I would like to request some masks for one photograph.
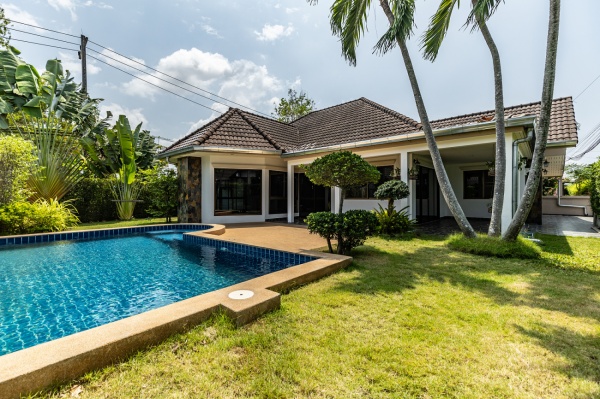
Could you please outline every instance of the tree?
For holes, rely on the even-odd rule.
[[[8,30],[8,26],[10,22],[7,18],[6,18],[4,9],[0,6],[0,46],[6,48],[10,47],[9,46],[10,38],[10,34]]]
[[[575,185],[575,190],[576,194],[569,192],[570,195],[584,195],[589,194],[590,185],[594,172],[593,168],[593,164],[585,165],[578,164],[572,163],[573,164],[566,165],[565,172],[570,182]]]
[[[549,22],[546,55],[540,112],[536,133],[536,137],[529,176],[526,182],[523,194],[516,211],[507,229],[502,236],[503,239],[509,241],[515,241],[524,225],[531,209],[539,186],[542,174],[542,166],[547,143],[553,97],[556,68],[556,63],[559,31],[560,13],[560,0],[549,0],[550,4]]]
[[[23,201],[28,197],[28,193],[25,188],[27,180],[34,167],[36,158],[33,154],[35,149],[32,143],[15,136],[7,135],[5,136],[0,136],[0,207],[16,201]]]
[[[400,180],[390,180],[380,185],[377,189],[374,194],[375,198],[379,200],[387,200],[388,204],[387,208],[389,213],[393,212],[394,206],[394,201],[407,198],[410,194],[408,185],[404,182]]]
[[[81,91],[68,72],[64,72],[60,60],[49,60],[46,64],[46,71],[40,75],[34,66],[26,63],[19,56],[19,51],[11,47],[0,51],[0,129],[10,132],[17,132],[24,138],[32,141],[37,149],[38,167],[28,180],[33,200],[44,199],[48,201],[61,198],[84,176],[81,172],[84,164],[77,137],[90,122],[90,116],[96,114],[100,99],[91,99]]]
[[[273,115],[281,122],[289,123],[311,112],[315,109],[315,104],[314,100],[310,99],[304,91],[297,92],[293,89],[288,89],[288,98],[281,98],[279,104],[275,107]]]
[[[343,203],[347,190],[351,188],[361,186],[370,183],[377,183],[380,177],[380,173],[377,168],[371,165],[360,156],[349,151],[338,151],[316,159],[311,164],[305,165],[300,165],[305,171],[306,177],[314,184],[330,187],[339,187],[341,191],[338,213],[343,213]]]
[[[467,25],[472,25],[474,30],[478,27],[489,49],[492,59],[494,76],[495,94],[496,153],[495,158],[495,179],[491,218],[489,226],[488,235],[493,236],[500,236],[502,228],[501,224],[504,199],[506,170],[505,127],[502,72],[499,52],[487,26],[486,21],[498,7],[500,0],[471,0],[472,10],[467,21]],[[422,41],[425,58],[434,61],[437,56],[448,29],[452,12],[455,5],[459,6],[459,0],[442,0],[436,13],[431,19],[429,27],[425,33]]]
[[[591,165],[591,169],[592,173],[591,175],[590,192],[590,199],[592,210],[594,214],[594,224],[599,227],[598,218],[600,214],[600,157],[595,163]]]
[[[414,24],[414,18],[415,0],[380,0],[380,4],[389,22],[389,28],[379,40],[374,48],[374,52],[381,54],[387,53],[397,45],[400,49],[410,82],[418,112],[441,191],[449,208],[462,232],[468,237],[476,237],[476,233],[470,224],[460,205],[451,185],[440,154],[427,113],[411,58],[405,42],[410,38]],[[342,54],[351,65],[356,65],[356,48],[365,29],[370,4],[370,0],[336,0],[331,7],[330,21],[333,34],[339,37],[342,45]],[[313,4],[317,0],[308,0]]]
[[[141,171],[144,188],[148,195],[150,205],[147,212],[156,217],[165,217],[167,223],[171,223],[171,218],[177,214],[178,198],[178,181],[176,169],[170,167],[164,162],[153,167],[153,168]]]

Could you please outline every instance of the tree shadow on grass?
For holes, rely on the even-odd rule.
[[[544,244],[542,248],[545,252],[550,252],[548,253],[567,255],[571,256],[574,254],[568,241],[566,236],[542,235],[538,235]]]
[[[502,306],[507,304],[562,312],[570,316],[591,318],[600,321],[600,302],[597,294],[600,290],[600,273],[595,271],[567,270],[558,268],[546,260],[499,259],[466,254],[449,250],[438,243],[439,239],[431,239],[432,245],[425,245],[421,242],[411,245],[411,241],[402,242],[400,251],[394,245],[394,240],[385,241],[381,246],[366,245],[354,251],[354,261],[352,269],[359,272],[356,278],[340,284],[337,289],[359,293],[398,292],[414,288],[425,281],[432,281],[459,286],[467,290],[480,293]],[[516,276],[514,286],[501,282],[503,276]]]
[[[570,378],[578,378],[590,380],[596,383],[600,383],[600,337],[597,335],[586,335],[574,332],[563,327],[553,325],[545,323],[539,323],[535,328],[527,329],[520,326],[514,326],[521,334],[530,337],[536,341],[538,345],[564,358],[567,363],[561,363],[555,366],[556,370],[564,374]]]

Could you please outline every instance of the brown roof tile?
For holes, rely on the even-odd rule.
[[[292,152],[393,136],[421,131],[421,124],[408,117],[365,98],[360,99],[315,111],[289,124],[270,119],[237,109],[232,108],[223,115],[178,141],[164,151],[170,151],[193,146],[212,146],[264,150],[280,150],[284,152]],[[577,125],[575,118],[572,97],[554,99],[550,124],[549,142],[570,141],[577,141]],[[494,110],[475,113],[437,120],[431,122],[434,130],[452,127],[464,126],[493,121],[495,115]],[[506,119],[539,114],[540,102],[505,108]]]
[[[548,140],[549,142],[570,141],[577,141],[577,124],[575,117],[572,97],[566,97],[553,100]],[[433,130],[451,127],[465,126],[494,120],[495,114],[494,110],[480,112],[437,120],[431,122]],[[505,119],[508,119],[525,116],[538,116],[541,106],[541,102],[534,102],[505,108]]]

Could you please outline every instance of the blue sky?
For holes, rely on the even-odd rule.
[[[93,98],[104,98],[103,109],[118,114],[123,113],[158,136],[177,139],[227,109],[225,105],[192,94],[158,80],[161,75],[145,75],[101,55],[107,55],[140,69],[147,65],[200,88],[267,114],[273,111],[273,102],[286,95],[288,87],[306,91],[320,109],[364,96],[416,119],[418,115],[399,51],[395,49],[385,56],[372,55],[372,47],[385,29],[385,16],[374,0],[367,30],[359,48],[357,67],[350,67],[341,56],[340,43],[331,34],[328,17],[331,1],[321,1],[315,7],[302,0],[286,1],[234,1],[60,0],[20,0],[1,3],[8,17],[21,22],[78,36],[83,33],[92,41],[141,63],[133,63],[89,42],[89,54],[210,108],[205,108],[163,91],[93,59],[88,59],[88,90]],[[461,28],[467,13],[466,2],[454,16],[448,37],[435,63],[423,60],[419,53],[419,39],[439,1],[417,1],[415,37],[409,44],[430,118],[434,119],[493,109],[493,78],[489,53],[481,35]],[[600,14],[600,2],[596,0],[563,0],[555,97],[580,95],[575,102],[576,117],[580,125],[580,142],[600,123],[600,79],[579,95],[600,74],[600,26],[594,18]],[[505,0],[489,24],[502,56],[506,106],[540,100],[548,11],[548,0]],[[76,52],[15,41],[11,43],[21,50],[24,59],[42,69],[47,59],[59,58],[80,81],[80,67]],[[12,38],[74,48],[78,46],[13,31]],[[13,23],[15,29],[74,42],[79,39]],[[591,163],[600,155],[599,148],[582,160]]]

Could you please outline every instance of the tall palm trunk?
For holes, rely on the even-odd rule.
[[[441,191],[459,227],[465,236],[472,238],[476,237],[476,233],[470,224],[461,207],[451,185],[446,171],[430,124],[425,106],[420,90],[417,79],[407,47],[406,43],[403,39],[397,38],[397,42],[400,48],[413,92],[417,109],[420,117],[428,147],[430,152]],[[391,26],[394,22],[394,17],[389,5],[388,0],[380,0],[380,4]]]
[[[495,95],[496,141],[495,168],[495,180],[491,218],[488,231],[488,236],[500,236],[502,227],[502,213],[504,202],[506,171],[505,126],[503,90],[503,82],[499,52],[484,19],[477,15],[476,20],[479,28],[490,51],[492,57],[494,73]],[[474,6],[477,0],[472,0]]]
[[[508,241],[514,241],[517,237],[524,224],[533,204],[540,181],[542,165],[547,142],[550,120],[555,78],[560,15],[560,0],[550,0],[550,10],[548,34],[545,66],[543,86],[540,112],[536,134],[535,146],[530,170],[523,195],[513,218],[502,238]]]

